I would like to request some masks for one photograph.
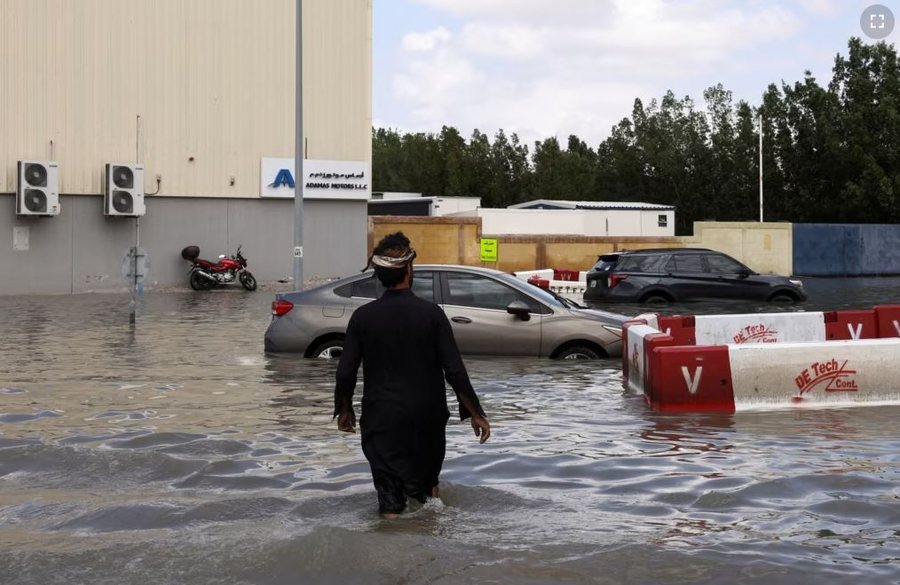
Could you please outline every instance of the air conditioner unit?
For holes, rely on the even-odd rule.
[[[121,163],[107,163],[105,175],[104,214],[110,216],[136,217],[145,215],[146,210],[144,200],[144,169],[142,165],[136,165]]]
[[[59,193],[59,172],[58,163],[49,161],[18,161],[17,166],[18,173],[16,204],[16,214],[21,215],[44,216],[54,216],[60,214]]]

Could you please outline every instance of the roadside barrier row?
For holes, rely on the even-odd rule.
[[[666,411],[731,411],[742,408],[812,404],[876,404],[900,402],[900,305],[890,305],[862,311],[836,311],[824,313],[793,313],[665,317],[653,314],[643,315],[625,324],[623,332],[623,379],[628,390],[642,393],[653,408]]]
[[[546,290],[550,290],[559,294],[584,294],[586,287],[586,272],[582,271],[555,269],[545,269],[541,270],[514,272],[515,276],[532,284]]]

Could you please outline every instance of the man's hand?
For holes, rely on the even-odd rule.
[[[338,416],[337,423],[338,430],[344,432],[355,433],[356,418],[354,412],[343,412]]]
[[[479,437],[479,442],[482,444],[487,441],[491,434],[490,425],[486,418],[473,414],[471,417],[471,423],[476,437]]]

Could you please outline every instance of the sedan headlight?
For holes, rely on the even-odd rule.
[[[789,282],[794,285],[799,287],[803,287],[803,284],[801,280],[795,279],[789,279]]]

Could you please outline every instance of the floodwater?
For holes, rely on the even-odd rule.
[[[330,420],[334,363],[263,355],[262,344],[272,293],[217,292],[149,293],[140,301],[136,329],[128,327],[128,297],[117,295],[0,298],[0,584],[341,584],[750,583],[900,583],[900,407],[799,410],[712,415],[657,414],[622,389],[619,360],[563,363],[547,360],[467,358],[470,373],[495,429],[490,442],[479,446],[469,427],[451,420],[440,502],[431,502],[392,522],[380,519],[358,435],[338,434]],[[807,282],[816,299],[798,309],[861,308],[900,300],[897,278]],[[684,312],[765,310],[769,307],[691,305]]]

